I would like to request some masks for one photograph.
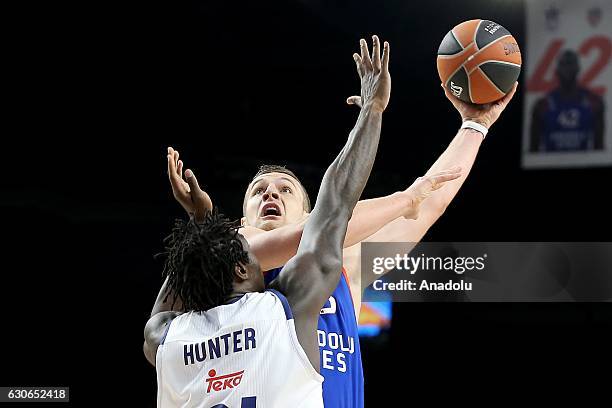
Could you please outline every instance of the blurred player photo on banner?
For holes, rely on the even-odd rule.
[[[610,65],[612,54],[612,1],[597,0],[581,2],[569,0],[541,1],[529,0],[526,5],[526,74],[527,81],[523,120],[523,168],[606,166],[612,165],[612,89],[612,69]]]

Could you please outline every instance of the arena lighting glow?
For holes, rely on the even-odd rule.
[[[377,293],[377,297],[380,297],[380,301],[372,302],[362,302],[362,304],[358,324],[358,332],[360,337],[376,337],[390,329],[392,318],[392,306],[391,297],[385,293],[379,296]],[[373,290],[370,287],[365,292]]]

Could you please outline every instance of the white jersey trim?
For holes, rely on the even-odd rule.
[[[293,347],[304,367],[311,375],[314,380],[323,383],[324,377],[314,368],[299,341],[295,327],[295,322],[292,314],[290,318],[287,319],[287,323]],[[289,308],[291,311],[287,298],[281,293],[272,289],[266,290],[280,300],[284,308]]]

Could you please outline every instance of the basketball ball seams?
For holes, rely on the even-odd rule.
[[[522,60],[520,50],[516,40],[506,28],[492,21],[483,19],[473,19],[459,24],[448,31],[442,41],[438,50],[437,63],[438,72],[444,87],[460,100],[477,104],[489,103],[502,97],[511,90],[520,74]]]
[[[479,68],[504,94],[510,91],[514,85],[520,74],[520,65],[506,63],[495,61],[490,61],[480,65]]]
[[[468,68],[469,71],[472,71],[482,61],[490,59],[492,57],[496,57],[499,53],[495,50],[490,50],[490,47],[494,45],[502,45],[498,42],[505,38],[514,38],[510,35],[508,36],[504,36],[492,42],[469,57],[464,63]],[[521,63],[520,53],[514,55],[510,56],[504,57],[517,62],[514,63]],[[506,61],[498,59],[496,61],[505,62],[514,62],[512,61]]]
[[[441,43],[438,50],[438,56],[453,56],[459,53],[465,49],[462,46],[451,31],[449,31]]]
[[[466,70],[464,66],[463,67],[466,74],[468,85],[468,97],[470,102],[473,103],[474,103],[472,96],[473,91],[472,90],[472,86],[470,76],[468,72],[467,74],[467,68]]]
[[[438,58],[447,60],[453,58],[459,61],[456,62],[446,61],[445,67],[439,67],[439,71],[443,76],[444,72],[449,70],[446,69],[449,65],[452,66],[457,64],[456,68],[454,68],[450,75],[446,76],[447,79],[441,78],[447,85],[449,80],[449,79],[453,77],[461,67],[463,67],[468,58],[475,52],[474,44],[470,43],[468,47],[461,52],[452,56],[439,56]],[[468,53],[470,54],[466,56],[461,54],[465,54]]]
[[[498,38],[481,48],[478,48],[478,46],[475,42],[476,49],[478,50],[476,54],[480,52],[485,50],[491,46],[495,44],[499,41],[505,38],[510,37],[511,37],[511,34],[509,34]]]
[[[488,103],[499,99],[504,96],[504,93],[500,91],[496,85],[480,70],[476,70],[471,76],[473,98],[472,96],[473,103],[479,104]]]
[[[450,59],[457,58],[470,51],[475,51],[471,54],[466,56],[464,61],[453,71],[449,78],[453,76],[461,66],[464,66],[468,60],[472,60],[476,58],[481,52],[485,50],[489,47],[497,43],[498,41],[511,36],[510,34],[505,36],[501,37],[483,47],[482,49],[478,50],[475,43],[471,43],[465,48],[461,52],[451,55],[438,55],[438,59]],[[470,67],[469,71],[470,73],[477,67]],[[480,65],[480,61],[479,63],[476,65]]]
[[[475,45],[476,50],[479,50],[478,44],[476,40],[476,37],[480,28],[480,27],[484,20],[480,20],[474,31],[473,37],[472,41]]]
[[[452,74],[448,76],[447,80],[445,82],[445,86],[448,87],[450,82],[455,75],[463,68],[464,68],[464,64],[460,64],[457,68]],[[466,73],[467,75],[467,70]]]
[[[473,50],[472,44],[471,42],[468,46],[461,51],[455,54],[449,55],[448,54],[438,55],[438,58],[444,59],[448,59],[458,57],[467,52],[468,51]]]
[[[467,48],[469,44],[465,44],[465,45],[460,41],[459,36],[454,33],[454,28],[451,32],[453,36],[461,46],[463,49]]]
[[[480,66],[491,62],[500,64],[507,65],[519,68],[521,68],[521,66],[522,65],[509,62],[497,60],[493,60],[489,59],[490,60],[485,60],[481,62],[480,62],[469,71],[468,74],[470,74],[480,67]]]
[[[493,82],[480,67],[477,67],[478,70],[487,81],[501,94],[500,98],[504,96],[506,94]]]
[[[452,29],[450,32],[450,33],[455,40],[461,47],[465,49],[465,48],[467,48],[462,46],[460,41],[458,40],[453,31]]]
[[[470,95],[470,84],[466,69],[461,65],[452,76],[450,76],[446,83],[446,88],[454,95],[460,99],[466,102],[471,102],[472,99]]]
[[[452,29],[454,36],[464,48],[468,47],[473,40],[473,35],[471,34],[475,31],[475,27],[479,25],[481,19],[477,19],[473,20],[470,20],[460,24]]]

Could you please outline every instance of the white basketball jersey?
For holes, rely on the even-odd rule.
[[[248,293],[233,303],[219,306],[202,313],[189,312],[176,317],[169,326],[165,338],[158,347],[156,362],[158,389],[158,407],[239,408],[298,408],[323,407],[322,390],[323,377],[316,372],[298,341],[291,309],[285,297],[278,292],[270,290],[263,293]]]

